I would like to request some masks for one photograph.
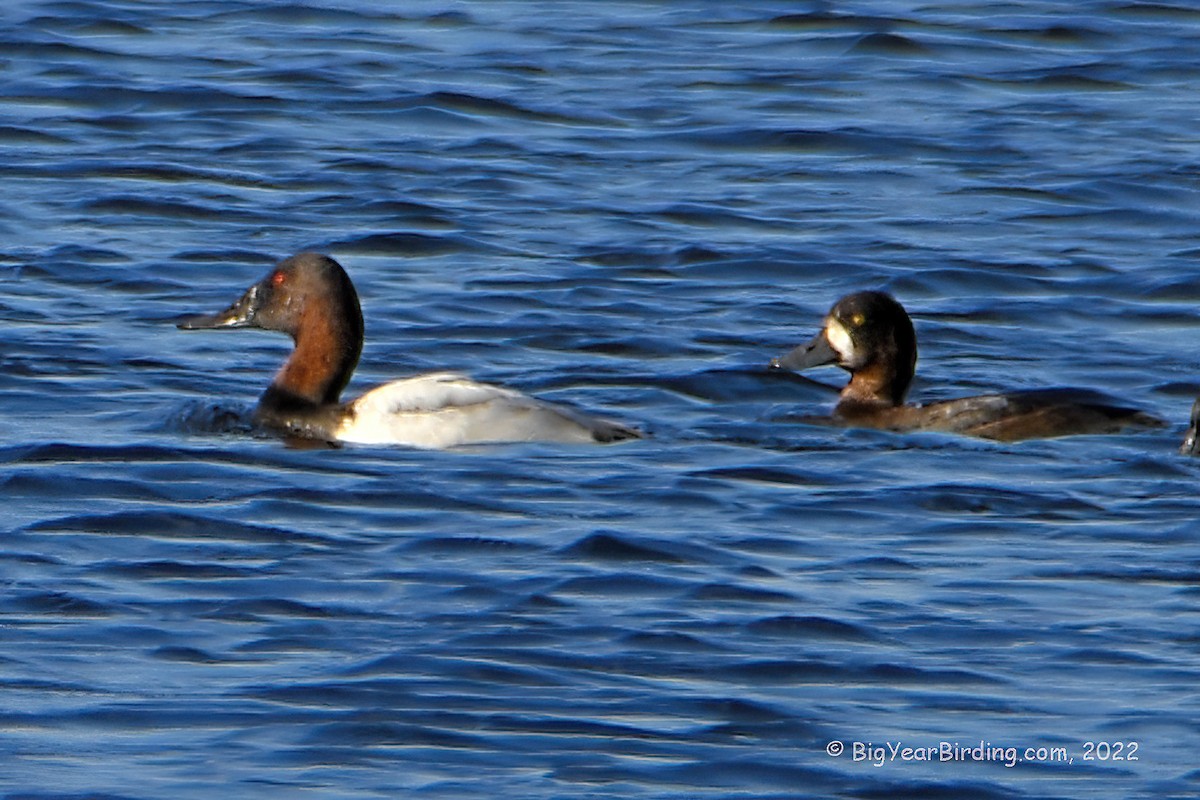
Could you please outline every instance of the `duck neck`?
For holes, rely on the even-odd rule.
[[[857,408],[888,408],[902,405],[914,372],[911,367],[906,370],[887,360],[880,360],[854,371],[850,381],[841,392],[838,407]]]
[[[276,408],[309,406],[314,407],[336,405],[357,364],[362,350],[363,328],[361,312],[356,308],[333,314],[328,310],[308,311],[293,336],[295,345],[294,350],[260,400],[261,405]]]

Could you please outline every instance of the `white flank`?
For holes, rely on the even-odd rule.
[[[400,444],[414,447],[438,449],[471,444],[530,441],[592,442],[594,430],[606,423],[502,387],[480,383],[454,373],[435,373],[389,383],[367,392],[351,404],[352,415],[343,422],[336,435],[339,441],[362,444]]]

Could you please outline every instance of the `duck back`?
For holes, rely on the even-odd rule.
[[[364,444],[398,444],[426,448],[443,448],[469,444],[534,441],[589,443],[605,443],[641,437],[637,431],[614,422],[589,416],[561,406],[541,401],[513,390],[474,381],[458,374],[446,372],[430,374],[392,382],[369,391],[348,405],[345,419],[336,432],[336,438],[344,442]]]

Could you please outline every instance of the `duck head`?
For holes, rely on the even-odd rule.
[[[189,330],[256,328],[286,333],[293,339],[295,349],[264,395],[261,403],[289,401],[320,406],[336,403],[358,362],[363,343],[363,319],[357,294],[345,270],[331,257],[315,253],[303,253],[280,261],[268,275],[245,291],[239,299],[223,311],[213,314],[188,316],[177,323],[179,328]]]
[[[876,291],[865,291],[848,295],[837,301],[825,318],[823,328],[813,339],[771,362],[771,368],[797,371],[828,364],[836,364],[851,373],[851,380],[841,392],[841,403],[872,406],[897,406],[903,403],[914,374],[917,356],[916,336],[911,320],[901,305],[888,294]]]

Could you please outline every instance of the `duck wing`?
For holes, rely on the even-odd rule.
[[[1099,393],[1081,389],[1043,389],[974,397],[931,404],[922,408],[928,415],[926,429],[941,430],[1001,441],[1018,441],[1028,439],[1087,434],[1112,434],[1131,428],[1151,428],[1165,426],[1162,420],[1136,409],[1115,405],[1105,396]]]

